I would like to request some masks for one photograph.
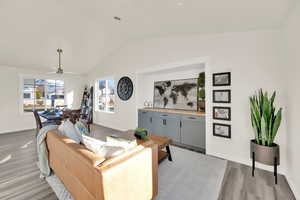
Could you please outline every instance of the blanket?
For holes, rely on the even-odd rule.
[[[47,177],[51,175],[51,170],[49,166],[48,157],[48,150],[46,144],[45,138],[46,138],[48,132],[52,130],[56,130],[58,129],[58,125],[50,125],[44,127],[40,130],[38,135],[37,138],[37,148],[38,164],[41,172],[40,177],[42,178]]]

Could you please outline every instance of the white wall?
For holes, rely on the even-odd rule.
[[[135,128],[136,126],[136,118],[134,117],[136,112],[135,109],[136,108],[132,109],[133,105],[135,107],[136,90],[136,86],[134,83],[134,91],[132,97],[127,101],[122,101],[116,93],[115,102],[116,104],[114,113],[109,113],[101,111],[95,111],[94,114],[94,123],[120,130],[126,130],[129,128],[127,127]],[[133,82],[135,83],[136,79],[136,75],[133,73],[128,72],[123,74],[124,73],[120,74],[117,70],[113,73],[109,73],[110,75],[99,73],[93,73],[93,78],[90,78],[89,81],[90,85],[95,85],[95,90],[97,87],[95,84],[96,80],[113,79],[115,82],[116,87],[118,82],[121,77],[126,76],[130,77]],[[124,123],[124,119],[126,120]]]
[[[285,56],[282,65],[283,70],[285,71],[284,75],[287,80],[288,103],[287,118],[287,164],[287,174],[289,182],[294,192],[297,199],[300,199],[300,158],[299,154],[300,150],[300,139],[299,120],[300,106],[299,102],[300,96],[299,90],[300,82],[299,76],[300,72],[300,30],[299,21],[300,23],[300,3],[298,2],[297,6],[294,7],[283,31],[284,40],[283,41],[284,49],[283,47],[283,52]]]
[[[207,153],[227,159],[243,163],[250,164],[249,151],[249,140],[253,138],[253,134],[250,121],[248,97],[260,88],[271,91],[275,89],[278,93],[277,104],[284,107],[283,79],[278,69],[280,68],[279,59],[280,40],[281,36],[280,31],[269,31],[263,31],[209,35],[191,35],[172,37],[157,38],[139,41],[130,45],[124,47],[107,58],[96,68],[88,75],[92,83],[96,78],[108,76],[120,77],[129,74],[133,79],[135,87],[140,87],[136,83],[136,73],[140,71],[163,68],[170,63],[189,63],[189,61],[205,58],[207,62],[207,100],[211,102],[211,72],[232,71],[232,140],[212,136],[211,104],[207,104]],[[102,125],[122,130],[135,128],[137,124],[137,106],[138,98],[135,96],[127,102],[120,101],[117,97],[117,109],[115,114],[99,113],[95,114],[96,118],[95,122]],[[276,141],[282,146],[282,163],[280,169],[284,173],[286,164],[285,159],[285,119],[279,131],[279,136]]]
[[[21,76],[29,76],[38,78],[42,78],[46,77],[51,78],[57,78],[57,76],[46,76],[40,73],[32,71],[26,70],[26,71],[11,67],[0,66],[0,86],[1,90],[0,105],[0,133],[4,133],[17,131],[22,130],[35,128],[35,121],[32,114],[25,114],[21,112],[22,105],[21,98],[22,93],[21,82]],[[67,103],[74,108],[79,108],[83,90],[84,86],[84,81],[78,76],[74,77],[70,76],[62,76],[61,79],[65,81],[66,104]],[[69,94],[73,93],[73,95]]]
[[[154,89],[154,82],[158,81],[175,80],[185,79],[198,78],[199,73],[204,71],[205,69],[205,64],[201,63],[197,63],[199,64],[181,66],[175,67],[167,70],[153,71],[143,72],[137,73],[137,80],[136,84],[138,85],[137,90],[137,106],[138,108],[142,108],[144,107],[144,103],[145,101],[149,102],[149,101],[153,103]]]

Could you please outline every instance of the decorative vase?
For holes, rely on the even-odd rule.
[[[275,163],[275,156],[277,159],[277,163],[275,164],[279,165],[280,163],[280,148],[278,144],[273,143],[273,145],[271,146],[266,146],[260,145],[256,143],[256,140],[251,140],[250,146],[251,152],[251,158],[253,158],[253,151],[255,154],[255,161],[259,162],[263,164],[270,165],[274,165]]]
[[[274,170],[275,184],[277,184],[277,166],[280,165],[280,146],[277,144],[273,143],[272,146],[266,146],[257,144],[255,139],[252,139],[250,143],[250,156],[252,160],[252,176],[254,176],[255,167],[255,163],[256,161],[263,164],[267,165],[271,165],[274,166]]]

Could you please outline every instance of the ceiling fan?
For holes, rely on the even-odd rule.
[[[53,72],[49,72],[48,74],[62,74],[60,75],[65,74],[75,74],[77,73],[69,72],[64,72],[64,71],[61,64],[61,55],[63,52],[63,50],[61,49],[57,49],[58,56],[59,60],[59,62],[57,70]]]

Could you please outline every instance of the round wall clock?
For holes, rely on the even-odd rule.
[[[130,99],[133,93],[133,84],[130,78],[126,76],[125,76],[121,78],[118,83],[117,88],[117,92],[120,99],[125,101]]]

